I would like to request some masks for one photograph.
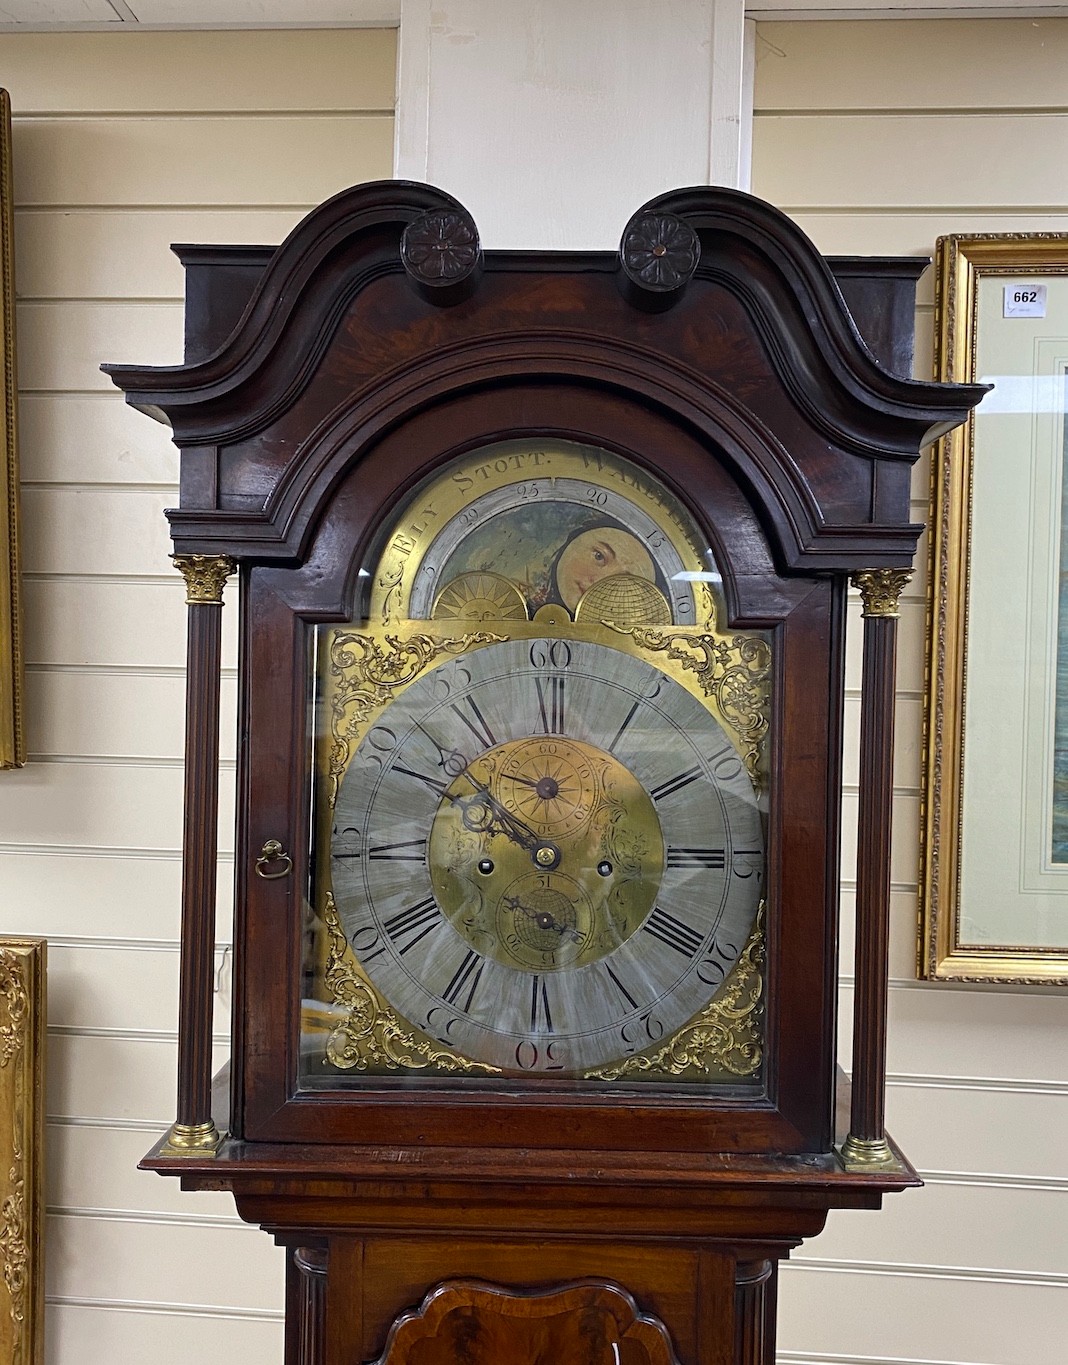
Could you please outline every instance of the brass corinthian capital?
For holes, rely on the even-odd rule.
[[[207,604],[218,605],[223,602],[223,591],[226,579],[235,573],[237,568],[235,561],[228,556],[186,555],[173,555],[173,562],[185,579],[187,595],[186,602],[191,605]]]
[[[851,584],[861,592],[863,615],[867,617],[886,617],[895,618],[899,616],[899,598],[912,576],[912,570],[890,569],[861,570],[851,575]]]

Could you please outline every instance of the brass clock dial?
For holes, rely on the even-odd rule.
[[[495,642],[429,670],[405,689],[367,732],[347,768],[334,810],[332,882],[341,925],[369,982],[400,1016],[462,1057],[507,1071],[539,1075],[576,1075],[615,1062],[678,1030],[711,999],[742,950],[758,910],[764,842],[756,792],[732,742],[706,707],[659,669],[630,654],[592,641],[536,638]]]
[[[720,575],[695,523],[665,486],[619,455],[567,441],[498,442],[446,464],[418,488],[381,538],[378,557],[363,576],[368,618],[320,634],[321,731],[315,931],[306,961],[304,1072],[309,1084],[328,1083],[315,1064],[354,1072],[492,1072],[560,1079],[641,1073],[642,1080],[755,1078],[762,1060],[759,910],[765,869],[762,796],[770,678],[768,645],[760,636],[717,635]]]

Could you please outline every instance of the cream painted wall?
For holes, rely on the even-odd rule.
[[[1033,1365],[1068,1358],[1068,998],[1061,994],[926,985],[914,981],[925,595],[922,572],[907,592],[901,622],[898,690],[888,1115],[889,1126],[928,1181],[925,1190],[890,1198],[880,1213],[832,1213],[826,1233],[797,1254],[782,1274],[779,1359],[792,1365],[944,1365]],[[753,190],[788,211],[826,253],[931,255],[938,235],[953,231],[1068,230],[1068,19],[761,24],[757,28]],[[848,677],[846,812],[856,804],[860,610],[854,603]],[[930,271],[920,284],[916,373],[931,377],[933,287]],[[851,1007],[851,894],[844,896],[842,1015],[847,1024]],[[914,480],[914,516],[926,515],[926,462]],[[843,873],[852,878],[852,849],[846,846]]]
[[[177,502],[177,459],[166,430],[131,410],[97,368],[103,359],[167,364],[181,360],[183,272],[167,245],[175,241],[277,242],[314,204],[350,183],[392,174],[395,34],[385,31],[0,36],[0,82],[11,91],[13,108],[30,764],[0,776],[0,932],[47,934],[50,942],[46,1344],[48,1365],[149,1360],[168,1365],[210,1355],[237,1361],[281,1359],[282,1257],[266,1235],[239,1222],[227,1195],[182,1195],[175,1182],[135,1171],[136,1161],[173,1118],[177,994],[185,609],[181,580],[169,564],[164,507]],[[223,850],[232,849],[234,605],[225,614]],[[232,851],[220,868],[220,945],[228,944]],[[225,1047],[227,965],[220,953],[219,1043]]]

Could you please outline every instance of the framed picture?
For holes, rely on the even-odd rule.
[[[43,1131],[46,941],[39,938],[24,939],[0,936],[0,1272],[0,1359],[13,1365],[40,1365],[43,1360],[44,1289],[43,1274]]]
[[[1068,234],[949,235],[937,243],[936,378],[990,383],[994,386],[967,423],[942,441],[935,457],[932,484],[929,638],[922,828],[920,976],[931,980],[1068,985],[1068,349]]]
[[[17,391],[15,361],[15,289],[13,265],[13,192],[11,166],[11,124],[9,95],[0,89],[0,355],[2,418],[0,422],[0,769],[21,766],[25,760],[22,707],[23,689],[23,660],[20,606],[17,424]]]

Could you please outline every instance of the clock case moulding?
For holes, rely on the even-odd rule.
[[[233,1059],[222,1144],[180,1156],[161,1146],[144,1163],[192,1188],[230,1188],[242,1214],[303,1251],[290,1261],[294,1312],[308,1312],[372,1248],[400,1286],[425,1262],[426,1278],[392,1310],[411,1304],[443,1272],[511,1277],[508,1246],[536,1229],[571,1241],[554,1272],[544,1263],[528,1282],[633,1271],[636,1244],[653,1237],[683,1278],[710,1276],[768,1327],[775,1257],[821,1227],[829,1206],[878,1206],[883,1193],[918,1183],[903,1157],[847,1168],[834,1149],[847,1127],[835,1042],[845,598],[850,573],[911,568],[922,528],[910,520],[910,474],[921,447],[964,419],[984,390],[911,381],[913,287],[925,261],[823,257],[785,215],[754,197],[716,187],[675,190],[642,207],[625,230],[621,252],[483,252],[464,207],[428,185],[388,181],[347,189],[309,215],[280,247],[175,247],[187,270],[186,362],[179,367],[104,366],[131,404],[170,425],[181,454],[181,505],[168,513],[176,554],[235,560],[242,589]],[[701,1095],[571,1094],[502,1083],[491,1091],[374,1087],[340,1096],[298,1094],[295,1056],[301,888],[306,885],[306,623],[349,619],[354,581],[380,526],[424,476],[459,452],[522,435],[602,445],[652,469],[705,529],[722,574],[730,627],[772,630],[776,660],[768,901],[768,1059],[761,1099],[719,1104]],[[210,966],[214,879],[213,723],[217,728],[218,656],[191,611],[184,952]],[[889,754],[877,735],[892,733],[893,652],[883,644],[864,704],[877,762],[865,841],[875,905],[888,894]],[[211,976],[192,967],[183,978],[179,1118],[205,1120]],[[882,1092],[885,980],[868,989],[858,1076]],[[261,847],[275,837],[293,853],[293,876],[263,883],[251,874]],[[437,232],[443,248],[429,270],[404,234],[409,227]],[[449,1263],[425,1251],[424,1233],[461,1239],[466,1251]],[[353,1330],[369,1358],[381,1325],[368,1305]],[[885,970],[885,930],[875,926],[870,960]]]

